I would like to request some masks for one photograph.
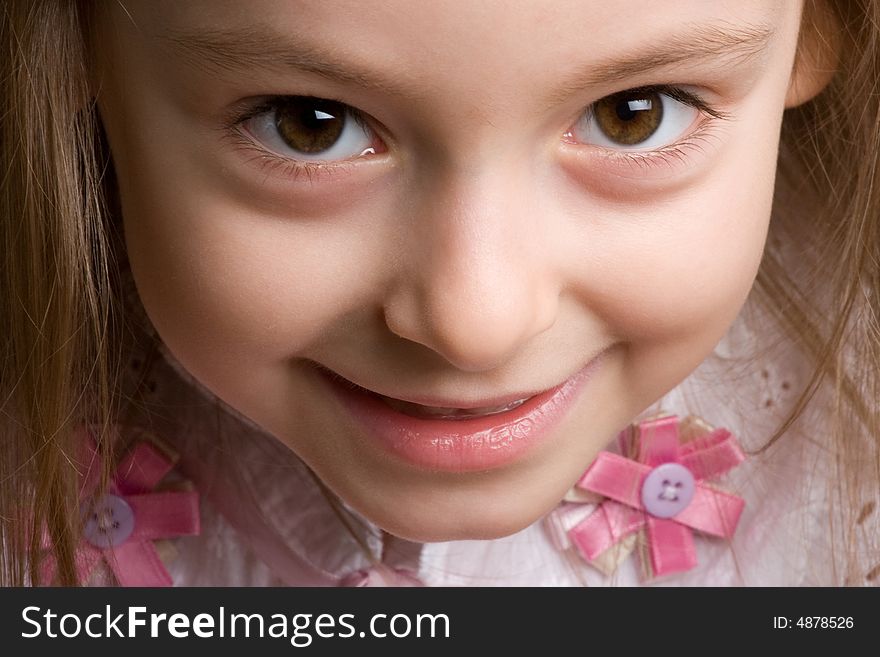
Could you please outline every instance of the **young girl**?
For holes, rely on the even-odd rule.
[[[880,3],[869,0],[628,3],[626,10],[599,0],[521,2],[369,3],[12,0],[0,8],[2,197],[3,441],[0,500],[2,584],[346,585],[870,584],[877,580],[878,417],[878,196]]]

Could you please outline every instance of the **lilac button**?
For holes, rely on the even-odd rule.
[[[101,549],[118,546],[125,542],[133,532],[135,522],[133,510],[123,498],[111,494],[107,494],[94,500],[91,504],[83,507],[85,523],[83,533],[88,542]]]
[[[670,462],[659,465],[650,472],[644,482],[641,493],[642,503],[649,514],[659,518],[670,518],[675,516],[685,509],[690,503],[693,497],[695,489],[695,481],[691,472],[681,464]]]

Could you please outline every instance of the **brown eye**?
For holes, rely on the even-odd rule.
[[[263,145],[275,153],[291,160],[318,161],[347,160],[368,153],[375,153],[379,146],[377,138],[363,116],[355,109],[341,102],[308,96],[285,96],[274,98],[262,105],[257,112],[241,124]]]
[[[686,90],[669,86],[636,88],[612,94],[598,100],[582,113],[578,121],[564,136],[567,140],[601,147],[614,151],[640,151],[645,152],[674,145],[687,135],[698,117],[704,113],[715,115],[702,100]]]
[[[644,93],[636,91],[628,91],[608,96],[596,102],[593,109],[596,125],[609,140],[619,145],[635,145],[646,141],[658,130],[663,118],[663,103],[658,93]]]
[[[309,97],[290,97],[278,106],[275,115],[275,125],[280,136],[289,147],[301,153],[310,154],[321,153],[334,145],[342,134],[347,118],[346,108],[339,102]]]

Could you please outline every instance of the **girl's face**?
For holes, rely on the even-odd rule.
[[[100,19],[100,70],[94,80],[118,175],[129,256],[143,304],[164,342],[182,364],[214,393],[288,445],[345,501],[391,533],[417,540],[497,537],[521,529],[551,508],[619,429],[677,384],[710,353],[740,310],[756,275],[768,227],[782,112],[796,100],[791,76],[802,3],[761,0],[730,2],[630,0],[625,7],[603,0],[566,0],[413,2],[406,0],[312,2],[284,0],[217,1],[126,0],[108,5]],[[448,419],[437,435],[438,420],[410,419],[407,431],[382,441],[315,364],[383,396],[438,406],[470,408],[531,396],[587,371],[561,408],[538,409],[506,431],[491,431],[537,404],[479,420]],[[553,426],[529,433],[549,415]],[[392,430],[408,415],[393,411]]]

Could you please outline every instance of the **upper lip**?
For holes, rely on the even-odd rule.
[[[453,400],[434,397],[415,395],[394,395],[370,389],[353,382],[340,375],[336,372],[318,364],[319,369],[326,373],[336,376],[365,391],[370,393],[420,405],[443,408],[472,409],[487,408],[506,405],[516,401],[527,399],[560,386],[572,376],[571,375],[558,384],[549,387],[527,392],[519,392],[477,399],[461,400]]]

